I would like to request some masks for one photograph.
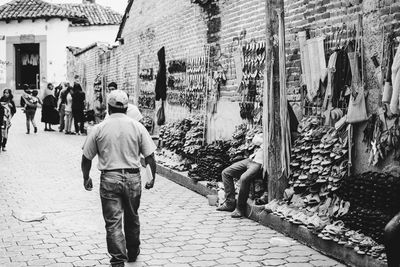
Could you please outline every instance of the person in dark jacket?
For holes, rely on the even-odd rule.
[[[47,86],[47,88],[44,93],[43,97],[42,112],[42,116],[41,121],[45,123],[45,127],[44,131],[56,131],[50,127],[52,126],[50,125],[57,125],[59,122],[59,115],[57,109],[56,110],[57,105],[57,101],[54,95],[54,88],[53,84],[49,83]]]
[[[75,130],[77,134],[85,134],[84,124],[84,120],[85,98],[85,94],[82,89],[81,85],[78,83],[74,83],[73,89],[72,100],[72,113],[74,121]]]
[[[3,151],[6,151],[6,145],[7,143],[9,130],[11,126],[11,119],[14,115],[16,112],[16,108],[15,103],[13,99],[13,95],[11,89],[4,89],[3,94],[3,95],[0,99],[0,104],[3,105],[4,112],[4,116],[3,117],[4,121],[2,125],[3,129],[2,130],[2,138],[1,147]]]

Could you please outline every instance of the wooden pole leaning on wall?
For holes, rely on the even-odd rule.
[[[264,78],[263,111],[264,153],[264,173],[267,177],[268,181],[268,195],[269,201],[282,198],[287,185],[287,177],[282,176],[281,149],[282,139],[280,115],[280,87],[279,64],[279,45],[278,41],[279,23],[277,10],[284,11],[284,4],[283,0],[265,0],[266,23],[265,27],[266,55],[266,65]]]

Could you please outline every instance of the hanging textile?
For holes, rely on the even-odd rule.
[[[166,100],[166,88],[167,84],[166,79],[166,70],[165,53],[165,49],[163,46],[158,52],[157,54],[159,62],[159,68],[156,81],[155,93],[156,95],[156,101],[160,100],[160,99],[164,101]]]
[[[391,80],[392,78],[392,85],[393,89],[392,96],[390,103],[390,109],[393,114],[399,114],[399,107],[400,87],[400,49],[397,49],[397,51],[393,60],[392,71],[392,75]]]
[[[304,82],[307,86],[307,95],[309,100],[312,101],[317,95],[321,85],[325,81],[327,74],[327,70],[325,56],[324,45],[324,41],[323,37],[313,38],[305,40],[305,33],[300,34],[299,35],[303,75]]]
[[[390,103],[391,101],[392,96],[393,92],[392,83],[392,69],[394,53],[394,44],[392,36],[389,36],[389,39],[385,50],[386,52],[386,56],[385,69],[386,67],[385,75],[385,79],[384,88],[382,96],[382,102],[385,103]]]
[[[280,111],[281,133],[281,160],[282,176],[288,177],[290,173],[290,144],[291,140],[290,125],[288,110],[287,94],[286,83],[286,63],[285,40],[284,13],[283,10],[281,10],[278,15],[279,31],[279,68],[280,90]],[[321,75],[318,79],[320,80]],[[317,66],[320,67],[320,65]]]
[[[344,97],[346,92],[347,88],[351,86],[351,79],[352,79],[349,59],[347,52],[343,49],[337,50],[337,57],[333,81],[332,102],[332,106],[335,108],[339,107],[339,103],[340,99]]]

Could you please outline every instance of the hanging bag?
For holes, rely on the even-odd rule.
[[[356,40],[356,47],[355,52],[349,54],[349,59],[353,66],[352,72],[352,79],[353,79],[348,109],[347,116],[347,123],[353,124],[365,121],[368,119],[366,108],[364,88],[364,70],[362,66],[362,76],[360,81],[359,74],[361,73],[359,72],[358,59],[358,50],[361,49],[361,62],[363,62],[363,47],[361,43],[360,45],[361,40],[360,31],[360,25],[358,25],[358,28]]]
[[[161,101],[161,107],[158,109],[157,114],[157,124],[160,126],[164,124],[165,122],[165,116],[164,105],[164,101]]]

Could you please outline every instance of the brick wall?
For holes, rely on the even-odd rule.
[[[224,69],[228,81],[221,89],[221,98],[217,107],[217,113],[208,117],[209,131],[208,140],[227,138],[232,134],[234,127],[242,122],[239,115],[239,96],[236,91],[238,86],[236,79],[234,53],[244,43],[254,40],[259,41],[263,40],[265,20],[265,0],[212,0],[210,5],[204,7],[187,0],[135,0],[123,31],[124,44],[100,55],[100,72],[106,75],[108,81],[116,81],[119,86],[130,93],[135,103],[138,97],[137,74],[140,68],[153,68],[156,74],[158,68],[157,51],[163,46],[165,47],[167,64],[171,60],[199,55],[206,44],[211,45],[211,60],[215,69]],[[380,89],[374,75],[374,68],[370,58],[376,53],[381,58],[382,36],[382,29],[400,31],[400,2],[395,0],[285,0],[286,45],[288,93],[288,97],[297,113],[301,113],[300,99],[301,67],[299,45],[297,34],[301,31],[308,31],[311,37],[324,35],[329,36],[342,29],[345,24],[349,29],[357,23],[357,17],[361,14],[363,18],[365,57],[365,80],[368,91],[368,110],[373,113],[379,105]],[[166,105],[167,122],[188,116],[189,111],[183,107]],[[361,133],[364,126],[356,127],[356,138],[360,161],[367,162],[365,153],[362,152]],[[367,167],[360,163],[361,169]],[[153,117],[155,112],[148,112]]]

